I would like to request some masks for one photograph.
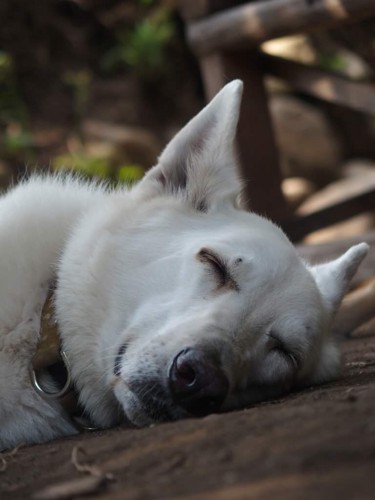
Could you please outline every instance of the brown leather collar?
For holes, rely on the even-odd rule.
[[[47,368],[55,363],[61,361],[60,344],[60,339],[58,331],[57,322],[54,317],[54,307],[53,305],[55,286],[49,292],[42,310],[39,337],[39,343],[36,351],[32,359],[32,365],[35,371]]]
[[[31,361],[29,370],[31,383],[35,391],[43,398],[49,400],[58,400],[61,405],[70,417],[74,425],[80,429],[93,429],[88,419],[84,417],[83,410],[78,401],[78,394],[74,387],[68,360],[65,352],[61,350],[61,345],[57,322],[54,313],[54,296],[55,286],[50,289],[42,310],[39,337],[39,343],[36,351]],[[46,374],[54,381],[57,388],[52,391],[41,384],[41,378]]]

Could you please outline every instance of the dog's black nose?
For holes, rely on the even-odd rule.
[[[169,384],[171,393],[175,402],[194,416],[204,416],[218,411],[222,404],[228,392],[229,384],[228,379],[220,368],[215,363],[213,357],[207,354],[201,349],[187,348],[179,353],[173,360],[169,373]]]

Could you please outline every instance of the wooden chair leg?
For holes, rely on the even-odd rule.
[[[216,53],[200,57],[200,63],[208,100],[212,98],[224,84],[233,79],[238,78],[242,79],[245,83],[240,120],[237,135],[240,165],[240,174],[246,183],[245,194],[248,208],[257,213],[264,215],[277,222],[281,222],[286,219],[289,213],[286,202],[281,190],[281,177],[278,159],[264,85],[261,61],[257,52],[247,50]]]

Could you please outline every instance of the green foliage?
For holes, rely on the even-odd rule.
[[[143,177],[144,173],[144,169],[138,165],[126,165],[119,167],[116,173],[116,178],[120,183],[124,183],[130,185],[139,180]]]
[[[16,83],[14,72],[13,62],[9,54],[3,51],[0,51],[0,126],[5,126],[13,121],[19,123],[25,128],[27,124],[27,115],[26,108],[19,94]]]
[[[92,156],[83,150],[73,154],[66,154],[55,157],[52,163],[53,170],[66,170],[68,169],[77,172],[90,178],[94,177],[108,180],[118,184],[118,182],[129,185],[142,178],[145,169],[137,165],[125,165],[113,167],[107,158]]]
[[[344,71],[346,68],[346,63],[343,57],[341,57],[339,53],[335,52],[322,52],[319,57],[319,66],[323,69],[334,71]]]
[[[7,128],[3,143],[4,151],[5,156],[10,157],[25,153],[31,154],[34,145],[32,136],[29,132],[21,127],[17,126]]]
[[[0,127],[4,129],[2,137],[1,150],[0,154],[2,159],[13,160],[20,161],[26,154],[29,159],[33,157],[34,149],[33,139],[28,129],[28,116],[25,104],[19,94],[15,78],[13,61],[9,54],[0,50]]]
[[[160,7],[149,16],[137,23],[131,31],[121,32],[117,34],[117,45],[110,50],[102,60],[102,65],[105,70],[114,71],[119,67],[124,66],[132,68],[142,79],[147,81],[163,73],[166,63],[166,48],[172,39],[174,32],[174,26],[168,9]]]
[[[154,2],[154,0],[138,0],[138,2],[140,5],[147,6],[151,6]]]
[[[105,158],[95,157],[90,155],[83,151],[72,154],[66,154],[55,157],[52,163],[53,170],[64,170],[69,169],[91,177],[95,177],[104,178],[108,177],[110,170],[110,166],[108,162]]]
[[[88,101],[90,94],[90,85],[92,80],[92,76],[90,72],[84,69],[79,71],[71,71],[67,72],[64,76],[64,80],[65,84],[69,86],[72,92],[73,98],[73,107],[75,120],[76,130],[80,136],[80,124],[86,110]]]

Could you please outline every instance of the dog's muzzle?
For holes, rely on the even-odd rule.
[[[228,379],[222,370],[215,356],[199,348],[186,348],[175,357],[169,371],[169,388],[174,402],[193,416],[203,416],[219,411],[227,395],[229,387]]]

